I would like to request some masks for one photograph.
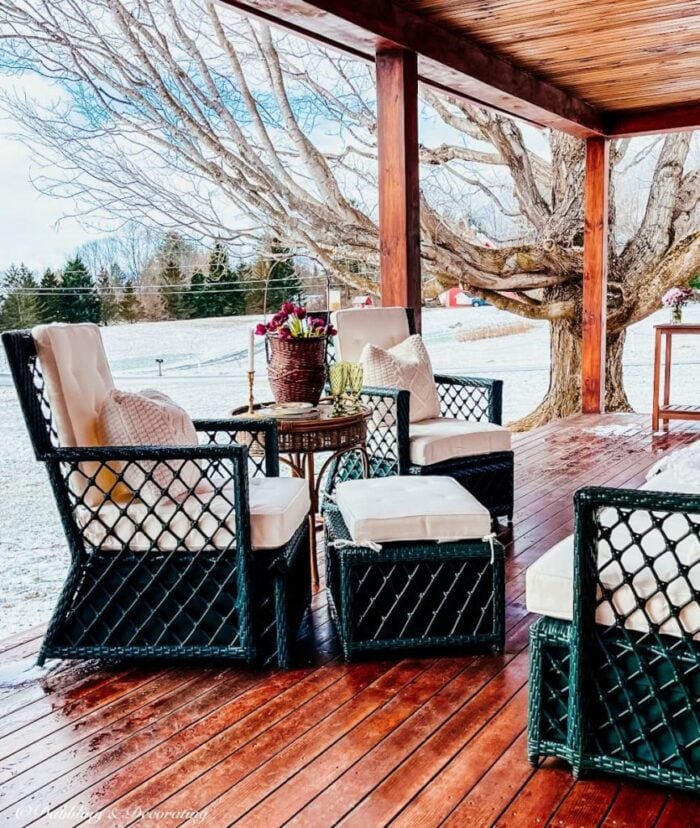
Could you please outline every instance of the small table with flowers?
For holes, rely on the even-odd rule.
[[[695,323],[683,324],[663,324],[654,326],[655,330],[655,343],[653,389],[652,430],[658,431],[660,419],[667,429],[669,419],[677,419],[700,420],[700,407],[694,406],[671,405],[670,400],[672,345],[672,336],[677,335],[700,335],[700,324]],[[664,365],[663,388],[661,384],[662,349],[664,353]],[[660,391],[662,391],[662,401],[660,402]]]
[[[319,506],[319,495],[324,476],[333,461],[345,454],[355,451],[359,454],[365,477],[368,472],[368,459],[366,449],[367,421],[371,415],[371,410],[362,405],[356,413],[337,413],[333,402],[322,400],[313,416],[305,417],[276,417],[278,436],[278,445],[281,461],[291,469],[293,476],[305,478],[308,484],[311,507],[309,518],[310,551],[313,586],[317,586],[319,581],[316,539],[316,522]],[[248,407],[240,407],[232,411],[232,416],[250,416]],[[328,454],[316,472],[315,454]],[[257,413],[264,416],[265,403],[254,407]]]

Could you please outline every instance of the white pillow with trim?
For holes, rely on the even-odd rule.
[[[387,350],[368,343],[364,347],[360,357],[360,362],[363,367],[365,385],[410,391],[410,423],[440,417],[440,402],[434,379],[432,366],[429,355],[420,335],[412,335],[402,342]]]
[[[198,444],[197,432],[188,413],[164,393],[151,389],[145,389],[138,393],[111,389],[105,398],[98,414],[97,431],[101,444],[105,446],[124,446],[131,445],[154,446],[192,446]],[[202,474],[196,461],[184,461],[143,462],[127,465],[124,474],[124,482],[144,501],[154,503],[165,495],[178,500],[190,494],[202,480]],[[147,479],[147,474],[152,475],[152,480]]]

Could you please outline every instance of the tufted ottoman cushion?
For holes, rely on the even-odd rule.
[[[491,520],[489,511],[458,483],[450,477],[419,477],[400,476],[363,480],[354,480],[340,483],[337,488],[337,505],[352,539],[357,543],[370,542],[376,543],[426,540],[435,541],[481,539],[491,531]]]

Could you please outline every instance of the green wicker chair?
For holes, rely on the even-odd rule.
[[[514,463],[512,450],[498,450],[447,459],[429,464],[414,462],[411,457],[412,426],[409,420],[410,392],[386,388],[365,387],[362,397],[374,413],[368,425],[367,443],[371,476],[404,475],[431,476],[435,475],[453,477],[489,509],[493,519],[503,516],[512,521],[514,494]],[[500,426],[502,422],[502,400],[503,384],[501,380],[435,374],[435,380],[441,404],[441,418]],[[370,320],[374,344],[390,347],[416,331],[412,309],[382,308],[338,312],[333,318],[338,331],[333,351],[329,352],[329,361],[339,358],[354,361],[358,358],[363,342],[354,336],[344,343],[343,314],[350,313]],[[329,478],[339,480],[361,476],[361,467],[357,456],[349,455],[338,464]]]
[[[4,332],[3,342],[36,458],[45,464],[72,557],[69,572],[40,651],[39,664],[47,658],[162,658],[173,659],[222,658],[288,665],[294,637],[310,597],[310,578],[306,519],[281,548],[252,550],[249,476],[278,476],[275,423],[264,420],[201,420],[194,423],[203,443],[197,446],[60,447],[54,412],[48,398],[33,336],[29,331]],[[177,480],[186,461],[190,469],[198,468],[207,493],[196,491],[183,500],[172,499],[153,474],[157,466],[167,466]],[[135,471],[151,489],[133,491]],[[125,482],[132,491],[124,497]]]
[[[532,626],[528,753],[533,764],[544,756],[558,756],[570,764],[575,776],[595,769],[700,793],[700,495],[587,487],[575,495],[574,592],[572,621],[543,616]]]

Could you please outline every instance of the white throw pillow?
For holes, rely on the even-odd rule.
[[[406,390],[410,391],[410,423],[440,417],[440,402],[434,380],[432,367],[429,356],[421,337],[414,335],[388,350],[367,343],[364,348],[359,360],[363,366],[365,385]]]
[[[187,446],[197,445],[198,439],[193,423],[187,412],[166,395],[156,390],[148,389],[135,393],[112,389],[103,402],[98,417],[97,431],[102,445]],[[201,481],[202,475],[198,464],[193,461],[165,461],[128,464],[124,474],[124,482],[143,500],[154,504],[163,494],[175,499],[179,499],[191,493]],[[153,480],[146,480],[146,473],[152,474]]]

